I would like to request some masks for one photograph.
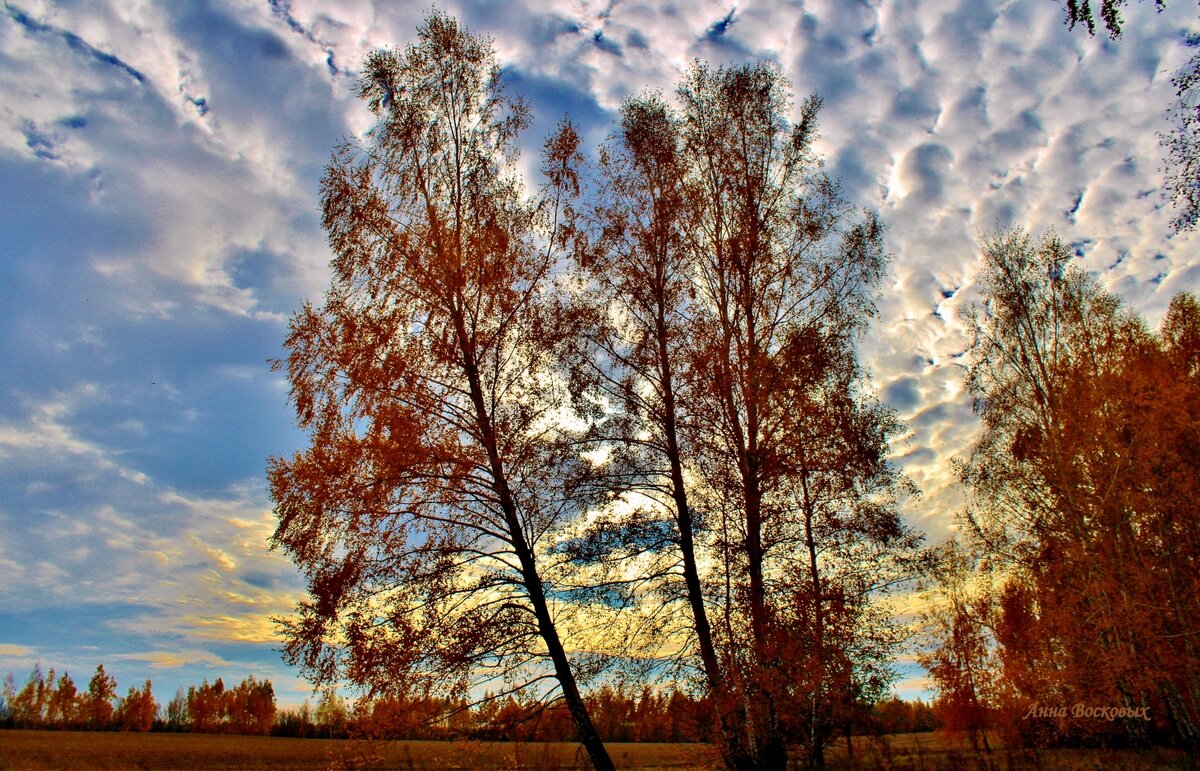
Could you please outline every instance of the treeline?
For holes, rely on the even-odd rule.
[[[275,735],[323,738],[369,737],[387,739],[442,740],[466,737],[482,740],[535,741],[575,741],[578,734],[566,705],[560,702],[547,706],[539,700],[508,696],[493,698],[489,695],[478,703],[433,697],[396,697],[364,698],[351,702],[331,691],[324,691],[314,709],[306,703],[298,709],[280,711],[274,731]],[[584,698],[597,728],[604,741],[631,742],[711,742],[710,703],[675,690],[664,694],[645,687],[641,692],[605,686]]]
[[[935,682],[948,726],[968,732],[987,750],[987,728],[1001,730],[1009,746],[1174,744],[1194,751],[1200,747],[1200,520],[1195,503],[1200,489],[1200,305],[1191,294],[1176,295],[1157,332],[1073,262],[1070,248],[1052,236],[1038,240],[1013,230],[986,239],[979,282],[986,304],[963,317],[973,335],[967,382],[984,427],[959,470],[969,498],[960,520],[963,538],[943,551],[929,613],[931,643],[924,662]]]
[[[817,96],[795,103],[781,70],[765,63],[713,68],[697,61],[681,75],[672,97],[647,92],[626,99],[594,161],[567,120],[545,142],[542,191],[530,196],[516,160],[529,106],[505,94],[491,43],[433,11],[410,48],[368,54],[358,91],[378,121],[363,141],[339,145],[321,182],[322,215],[333,257],[326,299],[292,317],[283,360],[306,449],[270,460],[269,479],[279,525],[271,541],[306,575],[310,593],[283,624],[284,656],[317,685],[349,682],[372,693],[412,687],[447,697],[500,681],[561,697],[596,770],[614,768],[601,739],[619,734],[618,707],[597,702],[597,684],[655,669],[666,650],[712,704],[707,724],[731,769],[782,769],[793,759],[823,769],[827,747],[858,730],[862,707],[884,698],[908,636],[892,598],[919,576],[941,576],[927,664],[941,691],[941,708],[972,731],[1008,714],[1020,741],[1049,742],[1100,734],[1140,741],[1167,735],[1200,746],[1200,669],[1196,492],[1200,492],[1200,316],[1194,298],[1179,298],[1158,335],[1076,267],[1065,245],[1005,233],[988,242],[978,286],[987,301],[965,320],[975,340],[964,361],[984,432],[960,470],[969,493],[967,557],[949,548],[939,566],[902,514],[918,491],[894,461],[893,443],[907,432],[895,411],[879,400],[860,354],[888,267],[879,215],[856,210],[821,168]],[[1080,708],[1122,711],[1118,722],[1057,714]]]
[[[513,741],[576,741],[576,727],[565,703],[559,702],[547,707],[541,701],[510,696],[486,699],[477,705],[454,699],[387,697],[350,702],[331,691],[325,691],[314,708],[306,703],[297,709],[280,711],[272,734],[305,738],[336,738],[367,737],[383,739],[442,740],[466,737],[482,740]],[[664,692],[645,687],[638,689],[604,686],[583,698],[598,732],[605,742],[715,743],[711,701],[676,690]],[[927,732],[941,727],[933,706],[919,700],[911,702],[894,697],[869,705],[861,705],[849,732],[858,735]]]
[[[253,734],[300,738],[363,738],[405,740],[446,740],[462,738],[503,741],[575,741],[578,735],[566,705],[560,702],[547,707],[538,699],[487,696],[478,703],[432,697],[366,697],[351,701],[330,690],[323,691],[314,706],[307,701],[298,708],[277,710],[272,682],[249,677],[230,689],[221,680],[179,690],[164,706],[154,699],[150,680],[140,688],[129,687],[126,697],[117,697],[116,680],[99,665],[85,691],[79,691],[69,673],[42,672],[39,664],[19,691],[11,672],[5,679],[0,699],[0,727],[60,730],[102,730]],[[600,735],[609,742],[713,743],[711,701],[682,692],[606,685],[584,698]],[[857,735],[927,732],[941,725],[933,707],[919,700],[910,702],[893,697],[870,706],[862,705],[847,732]]]
[[[130,686],[125,697],[119,697],[115,678],[104,671],[103,665],[98,666],[85,691],[80,691],[67,671],[57,676],[53,668],[44,674],[36,664],[24,686],[18,690],[12,673],[7,675],[0,698],[0,726],[9,728],[61,729],[65,730],[180,731],[211,733],[268,734],[275,724],[276,708],[273,687],[269,680],[258,680],[251,675],[233,688],[226,688],[222,680],[182,689],[163,707],[155,700],[149,678],[140,689]]]

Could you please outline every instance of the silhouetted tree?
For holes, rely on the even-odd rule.
[[[1091,0],[1053,0],[1056,4],[1065,5],[1065,22],[1071,30],[1077,25],[1082,25],[1090,35],[1095,35],[1097,27],[1097,11],[1104,28],[1112,39],[1119,37],[1122,31],[1123,20],[1120,9],[1128,4],[1128,0],[1099,0],[1095,3]],[[1154,0],[1156,8],[1160,13],[1165,7],[1165,0]]]
[[[872,293],[885,268],[880,225],[873,216],[856,217],[811,150],[819,101],[806,100],[797,126],[787,125],[788,85],[777,70],[765,65],[713,70],[697,64],[679,86],[679,113],[657,96],[641,96],[623,105],[619,129],[601,152],[590,240],[576,251],[582,282],[576,293],[583,334],[570,354],[576,402],[602,460],[589,468],[580,488],[610,505],[565,552],[574,559],[607,564],[611,571],[592,586],[629,602],[654,595],[685,621],[661,621],[663,633],[684,630],[714,704],[726,763],[733,768],[773,768],[786,761],[786,744],[802,728],[816,765],[831,722],[819,713],[835,702],[853,703],[860,688],[882,689],[882,663],[896,642],[883,615],[870,609],[882,589],[911,570],[917,539],[904,526],[895,504],[909,488],[887,461],[888,442],[899,426],[894,416],[867,395],[854,344],[873,312]]]
[[[366,61],[359,91],[379,120],[366,147],[342,146],[328,167],[321,187],[324,224],[334,253],[332,285],[321,309],[306,306],[292,321],[286,366],[299,422],[309,433],[311,448],[289,460],[272,459],[269,479],[280,522],[273,542],[287,551],[308,578],[311,597],[284,626],[287,658],[321,684],[343,677],[374,694],[410,690],[465,694],[470,682],[495,682],[514,690],[550,681],[571,712],[593,766],[613,767],[587,714],[573,663],[560,635],[575,605],[555,602],[556,566],[544,553],[575,512],[558,491],[569,454],[559,420],[563,390],[548,351],[563,333],[545,295],[560,242],[559,206],[572,191],[577,139],[568,127],[547,147],[546,172],[551,185],[540,201],[527,201],[514,167],[517,132],[529,122],[526,106],[503,95],[491,46],[436,12],[419,28],[419,42],[404,52],[376,51]]]
[[[926,594],[923,614],[929,646],[917,658],[930,674],[937,695],[935,704],[942,726],[948,730],[966,733],[975,749],[991,750],[986,731],[994,726],[994,715],[1002,701],[1001,667],[997,660],[996,642],[991,625],[994,614],[986,588],[971,584],[979,578],[973,558],[956,542],[952,541],[942,547],[931,573],[936,582],[932,591]]]
[[[812,149],[820,101],[812,96],[804,102],[796,125],[787,125],[788,85],[775,68],[759,65],[716,70],[695,66],[681,86],[684,144],[693,183],[688,248],[696,256],[692,372],[707,387],[694,391],[691,407],[697,416],[694,442],[721,573],[713,583],[722,621],[718,637],[745,710],[748,740],[759,768],[781,767],[787,737],[802,735],[812,765],[822,765],[827,721],[817,711],[840,701],[852,701],[854,616],[872,600],[871,581],[839,586],[839,570],[847,580],[866,553],[850,554],[858,545],[877,554],[872,567],[886,573],[880,560],[910,550],[914,544],[895,507],[905,483],[886,460],[888,442],[898,426],[894,417],[864,394],[854,345],[874,313],[874,291],[886,268],[881,226],[874,215],[859,216],[824,172]],[[803,733],[796,730],[800,704],[804,704]]]
[[[788,480],[779,487],[793,503],[778,515],[771,539],[781,551],[792,548],[801,553],[799,559],[781,558],[775,646],[781,653],[777,686],[780,700],[787,705],[787,733],[804,737],[810,767],[824,767],[824,749],[862,708],[880,698],[894,676],[889,666],[906,636],[880,598],[920,573],[924,565],[920,536],[905,525],[898,506],[905,496],[916,494],[916,489],[889,461],[891,438],[902,428],[894,413],[863,391],[863,376],[850,343],[853,338],[824,330],[793,343],[782,402],[788,405],[780,424],[787,441],[779,462]]]
[[[589,531],[565,551],[574,559],[608,567],[591,587],[632,604],[647,587],[668,604],[683,604],[708,691],[726,694],[726,675],[716,651],[698,564],[697,537],[701,528],[685,482],[685,467],[696,452],[687,446],[686,423],[693,418],[688,389],[696,387],[690,361],[691,302],[694,297],[694,257],[686,248],[685,234],[690,222],[688,168],[679,116],[659,97],[643,96],[623,104],[619,128],[600,154],[600,186],[591,208],[592,240],[576,252],[580,284],[574,309],[581,319],[579,336],[568,340],[576,407],[591,424],[590,438],[605,455],[603,462],[588,467],[579,487],[613,514],[596,516]],[[718,714],[725,755],[734,768],[749,763],[744,722],[726,697]],[[639,507],[632,513],[626,511],[630,502]]]

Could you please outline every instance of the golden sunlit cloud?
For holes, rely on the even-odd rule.
[[[237,565],[236,561],[227,553],[220,548],[208,545],[202,542],[197,536],[193,535],[191,539],[192,543],[213,562],[222,569],[227,572],[231,572],[236,569]]]
[[[204,664],[212,666],[227,666],[231,663],[211,652],[196,649],[179,651],[153,651],[111,655],[112,659],[144,662],[153,668],[164,669],[177,668],[192,664]]]

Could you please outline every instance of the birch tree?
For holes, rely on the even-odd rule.
[[[300,426],[309,432],[310,448],[290,459],[273,459],[269,475],[279,521],[273,543],[288,552],[308,578],[310,597],[285,624],[287,656],[321,683],[345,678],[374,694],[416,689],[463,696],[489,689],[497,698],[518,691],[564,700],[595,768],[613,768],[580,696],[580,672],[589,673],[592,659],[570,653],[563,633],[585,609],[555,593],[563,577],[548,551],[577,513],[560,488],[573,457],[559,415],[564,396],[551,350],[563,332],[547,291],[563,235],[564,204],[572,193],[578,140],[568,126],[548,144],[545,172],[549,185],[536,200],[528,197],[515,169],[518,133],[529,123],[528,107],[504,94],[491,45],[435,11],[420,29],[418,42],[403,52],[377,51],[368,57],[358,91],[378,120],[366,145],[347,144],[337,151],[321,183],[324,223],[334,255],[332,284],[321,308],[306,306],[293,318],[285,363]]]

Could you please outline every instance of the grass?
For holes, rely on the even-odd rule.
[[[514,768],[537,769],[589,768],[580,745],[569,743],[452,742],[331,740],[222,735],[11,730],[0,732],[0,770],[11,771],[30,769],[276,769],[469,769],[473,771]],[[718,769],[715,752],[705,745],[687,744],[611,744],[607,746],[617,768],[644,769]]]
[[[579,744],[547,743],[318,740],[220,735],[108,733],[13,730],[0,732],[0,771],[35,769],[430,769],[565,769],[590,767]],[[829,769],[975,769],[995,771],[1018,769],[1154,769],[1195,768],[1182,753],[1163,750],[1051,750],[1035,751],[1005,748],[993,738],[991,754],[975,753],[964,738],[938,733],[888,736],[880,739],[855,738],[852,760],[841,740],[827,754]],[[723,767],[711,746],[692,744],[607,744],[613,762],[621,769],[719,769]]]
[[[878,738],[855,737],[852,758],[848,755],[845,740],[839,741],[826,755],[829,769],[910,769],[924,771],[1014,771],[1028,769],[1045,769],[1049,771],[1067,771],[1133,769],[1195,769],[1195,765],[1183,752],[1164,749],[1132,750],[1086,749],[1030,749],[1005,747],[999,735],[989,734],[990,752],[975,751],[966,736],[943,732],[883,736]]]

